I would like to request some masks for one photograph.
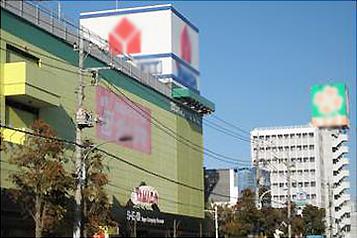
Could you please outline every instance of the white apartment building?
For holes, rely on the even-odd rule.
[[[351,227],[350,216],[350,205],[348,160],[346,156],[348,152],[346,130],[338,129],[320,129],[307,124],[302,126],[258,128],[251,131],[251,155],[253,164],[258,161],[260,167],[270,170],[272,203],[272,207],[283,207],[288,197],[288,172],[287,165],[290,160],[291,188],[291,199],[297,203],[305,202],[326,209],[326,223],[328,228],[326,232],[329,238],[330,230],[334,237],[349,237],[349,232]]]

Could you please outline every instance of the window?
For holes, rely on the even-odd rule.
[[[309,133],[309,137],[312,138],[314,137],[314,133]]]
[[[309,148],[311,150],[315,149],[314,148],[314,145],[310,145]]]
[[[310,171],[311,175],[315,175],[315,169],[311,169]]]
[[[315,158],[314,157],[310,157],[310,162],[315,162]]]
[[[297,146],[297,150],[300,151],[301,151],[302,147],[301,146]]]
[[[295,134],[290,134],[290,138],[292,139],[295,138]]]
[[[303,148],[303,150],[308,150],[308,146],[306,145],[304,145]]]
[[[297,135],[297,138],[301,138],[301,134],[299,132]]]
[[[5,124],[16,128],[29,128],[38,117],[38,109],[30,107],[20,103],[14,102],[8,100],[6,101],[5,114]]]
[[[6,46],[6,62],[9,63],[19,62],[34,63],[40,66],[40,58],[37,57],[31,54],[24,50],[8,44]]]
[[[279,187],[284,187],[284,183],[279,183]]]
[[[316,182],[314,181],[312,182],[311,183],[311,187],[316,187]]]
[[[297,187],[297,183],[295,182],[293,182],[292,185],[293,188],[296,188]]]
[[[299,182],[298,184],[300,188],[303,187],[303,182]]]
[[[316,194],[312,194],[311,197],[312,199],[316,199]]]
[[[162,62],[160,61],[154,60],[156,61],[149,61],[143,62],[138,65],[143,72],[151,74],[161,74],[162,72]]]
[[[308,187],[309,186],[309,182],[304,182],[304,187]]]
[[[37,118],[38,120],[38,110],[34,108],[18,103],[13,102],[8,100],[6,100],[5,107],[5,124],[11,127],[19,128],[23,129],[24,128],[30,128],[33,123]],[[9,142],[19,144],[23,144],[24,140],[24,137],[22,133],[14,133],[13,131],[10,133],[4,133],[4,139]]]
[[[308,157],[304,157],[303,160],[305,163],[309,161],[309,158]]]

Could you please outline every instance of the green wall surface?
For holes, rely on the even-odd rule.
[[[188,185],[202,189],[202,191],[197,191],[149,174],[132,167],[111,157],[105,157],[105,163],[109,169],[110,186],[108,184],[108,192],[111,198],[115,197],[122,206],[126,204],[135,186],[143,182],[156,188],[160,196],[159,207],[161,211],[176,214],[186,215],[203,218],[204,199],[203,194],[203,154],[180,142],[174,136],[170,136],[157,126],[151,124],[151,153],[147,154],[124,147],[113,143],[105,144],[101,148],[142,168]],[[76,91],[78,80],[78,70],[76,66],[78,61],[78,53],[73,51],[72,46],[55,37],[20,18],[2,9],[1,10],[1,69],[6,61],[5,49],[7,44],[17,47],[26,46],[29,53],[41,59],[42,65],[29,65],[33,71],[39,71],[39,74],[31,74],[32,80],[41,80],[41,88],[48,90],[52,88],[58,90],[60,105],[56,106],[40,107],[39,112],[39,117],[45,120],[56,130],[58,137],[73,141],[75,140],[75,131],[74,118],[76,107]],[[203,146],[202,127],[171,111],[173,103],[165,96],[141,84],[123,73],[113,70],[107,70],[101,73],[101,86],[111,88],[115,93],[119,89],[133,101],[149,109],[153,118],[156,118],[159,122],[193,143]],[[90,111],[95,112],[96,102],[96,94],[95,87],[90,86],[90,77],[86,75],[85,80],[87,86],[85,90],[85,108]],[[16,169],[6,162],[9,155],[1,154],[1,186],[6,188],[12,186],[7,178],[10,170]],[[1,85],[0,95],[1,123],[5,122],[5,98],[3,94],[3,70],[1,70]],[[96,138],[96,127],[84,130],[84,137],[92,140],[97,144],[105,141]],[[86,66],[100,66],[104,64],[93,58],[88,57],[85,62]],[[66,154],[70,157],[74,154],[69,150]],[[40,99],[46,102],[46,97]],[[17,100],[15,95],[12,100]]]

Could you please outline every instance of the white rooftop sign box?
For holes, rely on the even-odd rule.
[[[138,65],[145,71],[153,74],[165,81],[172,80],[176,82],[180,85],[195,90],[199,90],[199,31],[194,25],[170,5],[159,5],[111,10],[81,13],[80,24],[97,34],[109,42],[111,52],[115,55],[130,54]]]

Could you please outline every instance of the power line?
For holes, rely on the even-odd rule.
[[[156,121],[156,123],[151,123],[153,124],[160,129],[163,130],[163,128],[170,131],[171,135],[167,132],[165,133],[171,136],[175,135],[174,136],[174,139],[199,152],[203,152],[206,155],[219,161],[231,164],[243,163],[246,164],[247,162],[243,160],[238,160],[232,157],[224,155],[203,147],[199,145],[180,135],[159,121],[158,119],[151,117],[152,119]],[[68,72],[70,72],[78,75],[79,73],[75,71],[70,71],[67,69],[52,65],[47,63],[43,63],[44,65]],[[117,89],[126,99],[135,105],[136,105],[134,102],[123,93]],[[133,107],[129,103],[125,102],[136,111],[143,117],[145,117],[145,116]],[[176,101],[174,102],[178,103],[183,106],[188,107],[180,102]],[[139,106],[138,109],[145,113],[147,113],[140,108]],[[109,88],[114,94],[116,92],[114,92]],[[195,149],[199,147],[200,150]],[[112,83],[111,86],[113,86],[116,88]],[[7,51],[7,49],[1,49]],[[60,60],[60,62],[64,63],[64,62]],[[143,87],[145,86],[138,84]],[[72,66],[74,65],[68,64]],[[158,123],[159,125],[155,124]],[[109,83],[108,80],[107,83]],[[148,119],[147,116],[146,119]]]
[[[96,148],[96,150],[106,155],[124,163],[132,167],[142,171],[146,173],[162,179],[188,188],[202,192],[204,192],[204,189],[195,187],[194,186],[183,183],[170,178],[159,174],[144,168],[140,167],[140,166],[130,162],[116,155],[110,153],[102,149],[98,148]],[[26,131],[24,130],[18,129],[8,126],[0,124],[0,127],[24,133],[32,136],[41,137],[45,139],[55,140],[58,141],[68,143],[73,145],[77,145],[75,142],[62,139],[53,137],[50,137],[35,133]],[[218,196],[223,196],[227,197],[227,195],[216,193],[218,194],[214,194]],[[80,145],[83,149],[86,146]]]
[[[225,120],[216,115],[212,115],[212,117],[218,120],[231,127],[232,128],[233,128],[248,135],[250,135],[250,132],[247,131],[229,122],[228,122]]]
[[[198,152],[204,152],[202,153],[212,158],[226,163],[235,164],[240,163],[240,161],[234,158],[220,154],[196,144],[178,134],[169,128],[164,125],[155,118],[153,119],[166,129],[170,130],[173,134],[175,139],[183,144],[184,144],[194,150],[198,151],[198,150],[188,145],[190,144],[197,148],[204,150]],[[256,143],[252,140],[243,138],[242,135],[236,134],[233,132],[212,122],[205,121],[206,125],[225,134],[245,142]],[[213,115],[213,117],[227,125],[240,131],[246,134],[250,134],[247,131],[217,116]],[[38,51],[30,50],[33,52],[51,59],[56,60],[62,63],[67,64],[71,66],[75,65],[70,64],[66,61],[61,60],[55,57],[49,56]],[[46,63],[42,62],[44,65],[75,74],[79,74],[79,72],[70,70]],[[169,100],[179,104],[184,107],[191,109],[186,105],[181,103],[181,102],[171,98]],[[138,84],[148,92],[152,94],[157,97],[157,95],[155,95],[146,87],[144,85]],[[117,89],[126,99],[133,103],[134,102],[123,93]],[[16,43],[5,40],[6,41],[19,47],[23,47]],[[155,126],[162,130],[159,126],[155,124]],[[184,140],[184,141],[177,139],[177,137]],[[142,117],[143,115],[136,110]],[[127,103],[130,106],[135,110],[131,105]],[[143,110],[139,107],[138,108],[139,110]],[[271,165],[276,169],[276,166]],[[4,51],[8,50],[2,48]],[[221,157],[225,159],[223,159],[216,157]],[[108,79],[106,83],[109,83]],[[276,154],[275,158],[278,158]],[[241,163],[246,163],[245,161]],[[142,112],[146,113],[145,111]]]

